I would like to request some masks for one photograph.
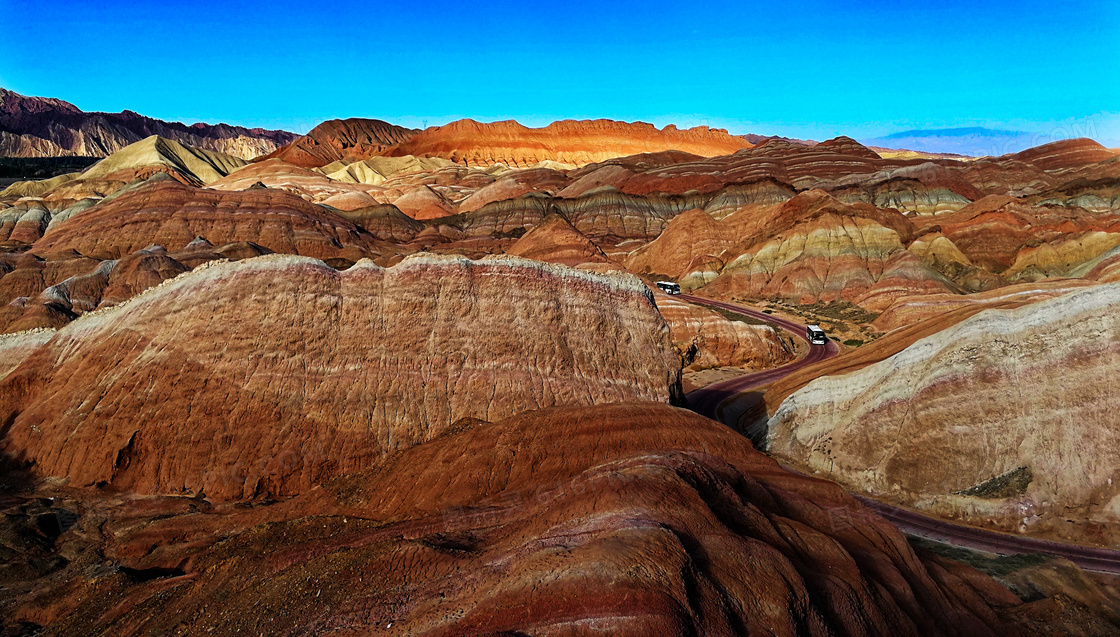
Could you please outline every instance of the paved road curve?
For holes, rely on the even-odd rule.
[[[732,379],[712,384],[689,393],[687,397],[691,408],[701,414],[722,422],[720,407],[724,402],[754,388],[771,383],[793,372],[806,366],[834,356],[840,352],[835,342],[830,341],[825,345],[810,345],[808,354],[786,365],[745,375]],[[731,311],[771,323],[806,343],[806,326],[746,307],[696,296],[681,294],[680,298],[687,301]]]
[[[1059,556],[1069,560],[1086,570],[1120,575],[1120,551],[1054,542],[993,531],[954,523],[888,504],[857,494],[852,494],[868,508],[894,524],[906,533],[939,542],[988,553],[1003,554],[1041,553]],[[779,367],[752,373],[695,390],[687,395],[691,408],[701,414],[723,422],[722,407],[744,392],[773,382],[803,367],[839,354],[838,347],[831,341],[825,346],[811,346],[808,354],[795,361]],[[696,296],[681,294],[683,300],[728,310],[772,323],[805,342],[805,326],[746,307]]]

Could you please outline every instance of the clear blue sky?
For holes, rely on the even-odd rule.
[[[890,2],[660,3],[613,7],[594,2],[493,2],[320,3],[311,1],[158,3],[0,0],[0,24],[10,25],[0,65],[0,85],[24,94],[63,98],[88,111],[129,109],[161,119],[260,125],[304,132],[324,119],[352,116],[374,117],[412,126],[441,124],[465,116],[485,121],[513,118],[533,126],[564,118],[605,118],[726,127],[733,131],[823,139],[842,133],[864,138],[912,128],[980,126],[1042,133],[1064,126],[1103,140],[1120,138],[1120,2]]]

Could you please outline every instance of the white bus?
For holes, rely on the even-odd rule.
[[[677,295],[681,294],[680,284],[667,281],[659,281],[655,283],[657,287],[667,294],[672,295]]]
[[[808,325],[806,329],[806,337],[809,342],[814,345],[823,345],[828,343],[828,339],[824,331],[817,325]]]

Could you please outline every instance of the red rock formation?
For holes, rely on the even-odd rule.
[[[396,198],[392,201],[393,205],[402,212],[414,219],[421,220],[436,219],[454,214],[455,208],[448,200],[427,186],[421,185]]]
[[[626,267],[634,272],[667,276],[675,280],[687,274],[689,265],[698,257],[720,255],[735,243],[735,236],[728,227],[717,221],[705,211],[697,209],[682,213],[671,220],[664,231],[654,240],[630,254],[625,261]]]
[[[337,161],[351,162],[379,155],[388,147],[407,141],[418,132],[375,119],[350,118],[341,120],[329,120],[315,127],[306,135],[300,137],[262,158],[267,159],[277,158],[294,165],[305,168],[318,167]]]
[[[82,505],[82,534],[63,541],[77,559],[53,576],[13,588],[9,616],[61,633],[139,635],[177,630],[192,634],[368,632],[390,635],[512,634],[713,635],[1028,635],[1022,619],[1029,608],[993,580],[962,565],[915,552],[897,530],[830,483],[787,472],[723,426],[679,409],[647,403],[543,410],[492,423],[476,422],[390,457],[359,474],[341,477],[293,501],[259,507],[225,507],[187,498],[132,500],[120,498]],[[91,567],[90,554],[103,554],[122,568],[115,576]]]
[[[622,156],[669,150],[678,150],[703,156],[724,155],[753,146],[743,138],[731,135],[721,129],[710,129],[705,126],[681,130],[672,125],[660,130],[649,124],[619,122],[608,120],[578,121],[564,120],[539,129],[528,128],[514,121],[483,123],[465,119],[439,127],[430,128],[387,151],[388,156],[410,155],[442,157],[469,166],[503,163],[509,166],[528,167],[543,161],[552,161],[580,165]]]
[[[4,209],[0,209],[0,242],[7,244],[22,244],[31,243],[38,239],[46,230],[51,218],[50,212],[39,201],[25,201]]]
[[[223,124],[211,125],[200,123],[190,125],[153,119],[128,111],[117,113],[85,113],[70,103],[52,98],[26,97],[0,87],[0,156],[19,157],[47,157],[71,155],[105,157],[133,143],[153,135],[157,135],[199,148],[216,151],[245,159],[271,152],[296,138],[292,132],[251,129]]]
[[[1118,155],[1114,152],[1109,150],[1100,144],[1090,139],[1084,138],[1079,138],[1046,143],[999,159],[1027,162],[1043,170],[1051,170],[1078,167],[1111,159]]]
[[[803,303],[843,300],[857,303],[872,311],[884,309],[894,298],[921,293],[940,293],[956,291],[953,283],[904,248],[914,231],[912,223],[896,211],[879,209],[866,204],[845,205],[822,191],[812,190],[798,195],[780,206],[759,208],[759,213],[737,224],[738,232],[747,238],[719,256],[725,264],[719,276],[704,288],[707,294],[758,297],[785,297]]]
[[[351,223],[290,193],[273,189],[226,192],[195,188],[168,181],[147,184],[77,215],[51,229],[34,247],[38,253],[71,250],[102,259],[119,258],[155,243],[171,251],[179,250],[200,235],[217,245],[249,240],[276,252],[328,258],[344,257],[354,261],[375,251],[374,240]]]
[[[75,486],[104,482],[143,493],[202,492],[221,499],[298,493],[329,477],[365,467],[395,451],[436,437],[464,418],[501,418],[533,408],[638,400],[668,401],[679,393],[680,360],[647,288],[630,275],[607,277],[510,257],[478,262],[446,257],[413,257],[386,271],[366,261],[341,273],[313,259],[278,255],[197,268],[120,306],[73,321],[4,380],[0,390],[0,422],[9,423],[5,451],[32,462],[41,475],[68,475]]]
[[[100,264],[100,260],[84,256],[71,251],[40,255],[33,253],[9,254],[0,254],[0,298],[0,303],[9,303],[21,297],[36,297],[47,288],[71,277],[81,275],[91,271]]]
[[[574,266],[586,263],[604,263],[609,261],[603,251],[599,248],[561,216],[556,213],[546,218],[506,250],[506,254],[542,261]]]
[[[150,246],[118,260],[98,261],[65,255],[52,259],[64,265],[33,257],[23,260],[19,267],[37,275],[42,288],[37,296],[25,295],[10,299],[0,298],[0,302],[9,301],[6,307],[0,307],[0,332],[15,332],[36,328],[61,327],[86,312],[119,304],[145,290],[208,261],[222,259],[237,260],[267,254],[268,250],[255,244],[240,242],[216,248],[204,239],[198,238],[179,251],[169,255],[161,246]],[[91,269],[75,275],[74,270],[83,266]]]
[[[563,189],[571,181],[563,173],[548,169],[531,169],[527,170],[514,171],[475,191],[458,203],[457,208],[458,212],[470,212],[476,210],[489,203],[511,199],[533,192],[544,192],[548,194],[555,194]]]

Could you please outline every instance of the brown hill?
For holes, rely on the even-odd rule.
[[[353,261],[375,252],[374,240],[351,223],[291,193],[274,189],[258,189],[230,192],[196,188],[177,183],[169,178],[150,182],[96,206],[55,226],[34,245],[34,250],[43,253],[71,250],[101,259],[119,258],[155,243],[171,251],[179,250],[197,237],[205,237],[216,246],[250,240],[275,252],[327,258],[348,258]]]
[[[679,398],[681,362],[647,287],[630,275],[606,276],[510,257],[475,262],[455,257],[414,256],[387,270],[365,261],[341,273],[315,259],[272,254],[261,258],[202,266],[121,305],[74,321],[5,378],[0,389],[0,422],[12,423],[3,450],[33,463],[37,474],[68,476],[76,486],[103,482],[141,493],[203,492],[218,500],[299,493],[324,479],[368,466],[391,453],[439,436],[464,418],[499,419],[531,409],[639,400],[666,401]]]
[[[547,409],[492,422],[474,422],[383,459],[361,473],[344,476],[291,501],[262,506],[224,505],[186,498],[87,497],[80,505],[82,533],[67,537],[60,570],[46,577],[13,582],[4,601],[10,619],[48,625],[59,634],[256,634],[515,635],[724,636],[750,634],[823,637],[832,635],[977,636],[1039,634],[1026,622],[1037,617],[1057,619],[1062,607],[1048,599],[1026,606],[999,583],[959,563],[914,551],[903,534],[831,483],[786,472],[722,425],[672,407],[645,403]],[[57,517],[72,497],[36,500],[30,513]]]
[[[560,121],[538,129],[528,128],[512,120],[490,123],[464,119],[420,132],[415,137],[387,151],[390,156],[412,155],[441,157],[469,166],[503,163],[509,166],[527,167],[546,160],[581,165],[617,157],[669,150],[678,150],[703,156],[724,155],[753,146],[743,138],[728,134],[725,130],[702,127],[681,130],[672,125],[660,130],[649,124],[620,122],[609,120]]]
[[[1109,150],[1097,142],[1087,138],[1078,138],[1048,143],[1000,158],[1030,163],[1044,170],[1052,170],[1064,168],[1074,168],[1107,160],[1117,156],[1115,152]]]
[[[606,255],[585,236],[576,229],[564,218],[557,214],[552,214],[523,236],[505,252],[509,254],[536,260],[574,266],[585,263],[604,263],[608,261]]]
[[[200,123],[188,125],[149,118],[130,111],[118,113],[85,113],[68,102],[51,98],[28,97],[0,88],[0,157],[50,157],[71,155],[105,157],[133,143],[155,135],[201,149],[220,152],[247,160],[271,152],[296,138],[294,133],[257,128],[251,129],[223,124],[211,125]]]
[[[760,207],[756,214],[737,224],[737,232],[745,238],[718,256],[724,265],[718,276],[705,287],[705,293],[759,298],[786,297],[802,304],[840,300],[856,303],[871,311],[879,311],[896,298],[921,293],[940,293],[956,291],[954,284],[903,247],[914,234],[913,223],[893,209],[883,210],[864,203],[847,205],[818,189],[799,194],[779,206]]]
[[[339,120],[329,120],[318,125],[307,134],[274,151],[261,159],[277,158],[303,168],[321,167],[336,161],[347,163],[358,161],[382,154],[385,149],[408,140],[418,132],[375,119],[350,118]]]

